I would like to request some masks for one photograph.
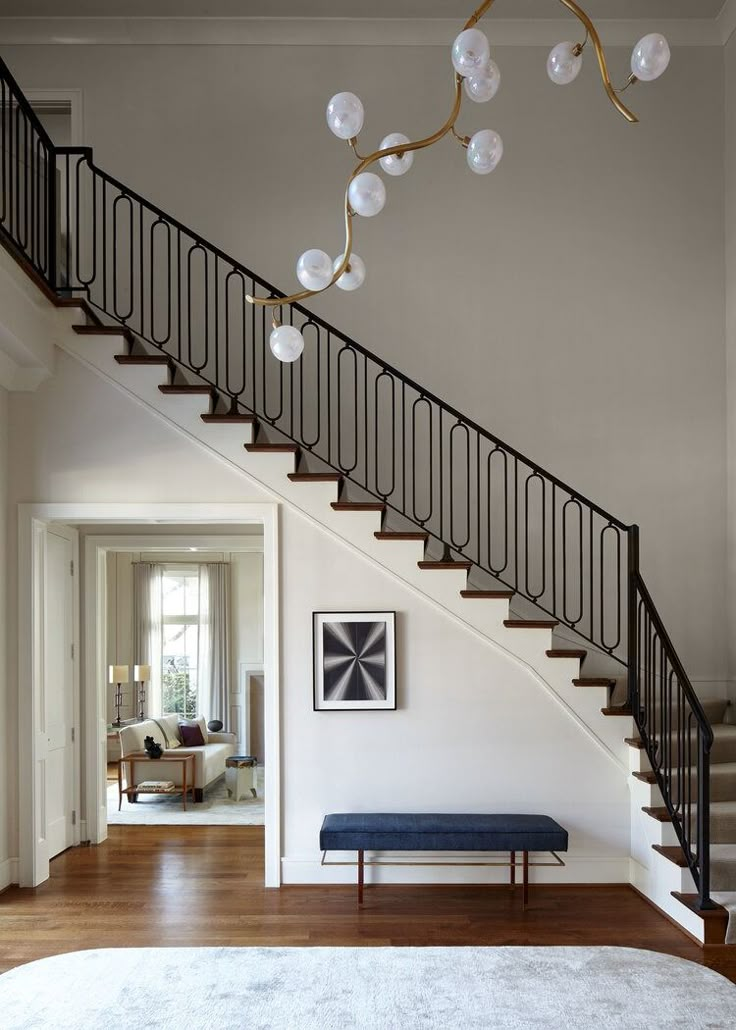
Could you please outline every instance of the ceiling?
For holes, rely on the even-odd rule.
[[[0,17],[163,17],[242,17],[295,18],[325,17],[358,18],[445,18],[465,20],[480,0],[217,0],[216,0],[0,0]],[[594,19],[631,19],[716,18],[726,0],[581,0],[587,12]],[[557,0],[498,0],[492,13],[498,18],[537,18],[570,17],[569,11]]]

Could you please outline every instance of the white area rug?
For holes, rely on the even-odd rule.
[[[264,798],[264,768],[258,767],[257,798],[244,799],[236,802],[228,798],[224,776],[205,789],[204,800],[200,803],[193,803],[188,795],[186,812],[182,807],[181,795],[167,796],[140,796],[137,803],[131,804],[124,796],[121,809],[118,813],[118,782],[108,782],[107,793],[108,824],[141,825],[265,825]]]
[[[0,978],[0,1019],[3,1030],[141,1030],[146,1027],[167,1030],[376,1030],[622,1030],[732,1030],[736,1025],[736,986],[704,967],[667,955],[622,948],[235,948],[107,949],[56,956],[13,969]]]

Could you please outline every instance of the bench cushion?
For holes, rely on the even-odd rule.
[[[568,846],[568,832],[551,818],[543,815],[489,814],[338,813],[326,815],[320,833],[320,850],[455,851],[566,851]]]

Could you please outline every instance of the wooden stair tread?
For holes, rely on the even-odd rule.
[[[332,508],[337,511],[350,511],[381,512],[385,511],[385,504],[378,502],[363,502],[337,501],[330,504]]]
[[[687,868],[688,864],[682,849],[679,845],[670,845],[672,846],[653,844],[652,848],[657,852],[680,868]]]
[[[179,395],[207,395],[211,396],[217,394],[215,388],[207,385],[181,384],[161,384],[158,389],[164,394]]]
[[[252,424],[256,421],[256,417],[250,414],[230,413],[219,414],[217,413],[206,413],[201,415],[201,419],[206,423],[227,424]]]
[[[342,481],[343,477],[340,473],[325,473],[295,472],[287,474],[287,478],[293,482],[319,482],[338,483]]]
[[[704,945],[724,945],[725,941],[729,918],[729,911],[722,906],[712,902],[713,907],[709,909],[698,909],[699,900],[698,895],[672,891],[671,896],[684,905],[704,922]]]
[[[688,894],[676,891],[672,891],[670,895],[680,902],[701,918],[705,920],[722,921],[727,924],[728,918],[728,910],[716,902],[712,902],[713,907],[708,909],[702,909],[698,908],[699,898],[697,894]]]
[[[628,706],[617,706],[615,707],[608,707],[601,709],[602,714],[606,716],[622,716],[633,717],[633,710]]]
[[[247,443],[243,445],[247,451],[253,453],[267,453],[271,452],[284,453],[289,453],[298,454],[299,448],[296,444],[276,443]]]
[[[648,771],[638,771],[632,772],[632,776],[636,779],[649,784],[657,784],[656,774],[650,770]]]
[[[624,738],[624,742],[631,747],[640,750],[644,750],[644,743],[640,738]]]
[[[573,679],[573,685],[579,687],[609,687],[615,685],[615,680],[603,677],[586,677],[582,678]]]
[[[508,628],[527,629],[553,629],[558,626],[558,622],[553,620],[529,620],[509,619],[504,621],[504,626]]]
[[[79,335],[121,336],[129,341],[133,341],[134,337],[131,331],[124,326],[113,326],[98,324],[92,325],[76,325],[72,326],[73,331]]]
[[[587,655],[587,651],[582,649],[566,649],[558,648],[545,651],[548,658],[567,658],[578,659],[582,662]]]
[[[387,531],[381,530],[374,533],[375,538],[381,540],[394,540],[417,541],[426,542],[429,537],[429,533],[422,531]]]
[[[510,599],[514,596],[514,592],[510,590],[487,591],[483,590],[474,590],[471,589],[459,591],[462,598],[469,599]]]
[[[121,354],[115,356],[116,362],[122,365],[164,365],[169,366],[173,364],[172,360],[167,356],[162,354],[158,355],[139,354],[131,355]]]
[[[472,563],[468,561],[440,561],[424,560],[417,563],[419,568],[425,570],[451,570],[468,571],[472,568]]]
[[[642,807],[642,812],[659,822],[665,823],[672,821],[668,810],[664,807],[646,807]]]

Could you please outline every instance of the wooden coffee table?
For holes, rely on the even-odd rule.
[[[151,796],[168,796],[181,794],[184,812],[186,810],[186,794],[190,789],[193,803],[195,799],[195,784],[194,755],[190,753],[182,755],[166,754],[157,759],[152,758],[144,751],[132,753],[118,760],[119,812],[121,808],[123,796],[127,796],[129,800],[134,796],[136,801],[139,793],[145,793]],[[163,791],[140,791],[136,783],[135,770],[136,762],[161,765],[161,779],[166,779],[165,769],[168,764],[179,763],[182,768],[182,782],[180,786],[175,785],[172,789]],[[124,766],[130,764],[130,775],[124,777]],[[123,786],[123,778],[128,786]],[[191,769],[188,768],[191,761]],[[190,778],[187,772],[191,772]]]

